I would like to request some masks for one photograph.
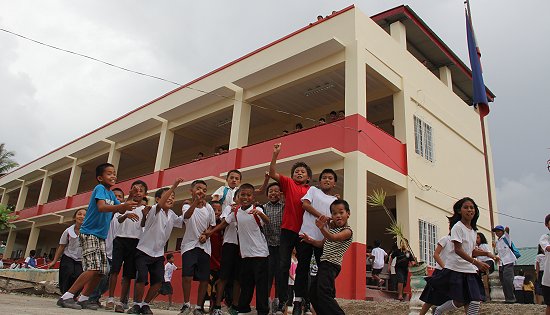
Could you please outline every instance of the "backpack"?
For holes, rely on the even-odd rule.
[[[222,198],[219,199],[219,201],[222,205],[223,207],[223,204],[226,198],[228,192],[230,188],[226,186],[225,185]]]
[[[505,237],[503,239],[506,244],[510,249],[516,258],[516,259],[521,257],[521,254],[519,250],[518,250],[512,240],[511,244],[510,245]]]

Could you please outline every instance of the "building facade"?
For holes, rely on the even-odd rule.
[[[206,179],[210,193],[223,184],[227,170],[236,168],[243,172],[243,181],[260,185],[269,164],[274,143],[283,143],[277,167],[281,173],[289,175],[292,164],[302,160],[310,165],[314,172],[313,185],[323,168],[333,168],[338,174],[337,192],[351,205],[350,224],[354,232],[353,244],[346,254],[337,287],[338,297],[364,299],[366,287],[366,246],[379,238],[388,251],[393,239],[384,232],[390,221],[382,209],[367,207],[367,197],[374,189],[383,189],[388,195],[386,203],[395,214],[417,255],[431,264],[437,238],[448,233],[447,217],[451,214],[454,198],[472,196],[481,207],[479,225],[487,234],[490,226],[483,146],[479,114],[470,105],[472,94],[470,70],[409,7],[403,5],[369,18],[352,6],[315,22],[160,97],[113,121],[27,164],[0,178],[1,203],[15,206],[18,216],[13,230],[1,232],[0,239],[6,242],[5,257],[21,257],[36,248],[40,255],[54,251],[62,232],[71,222],[73,213],[88,204],[92,189],[97,184],[93,174],[98,163],[111,162],[117,167],[119,187],[128,193],[132,180],[141,179],[148,183],[150,197],[159,188],[169,186],[179,176],[187,181],[177,189],[175,210],[181,212],[182,200],[189,197],[189,184],[196,179]],[[165,250],[177,251],[183,231],[175,228]],[[332,120],[331,111],[342,112],[343,117]],[[298,122],[305,128],[294,131]],[[199,152],[205,155],[197,160]]]

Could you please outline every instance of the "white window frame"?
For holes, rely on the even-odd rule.
[[[437,240],[438,230],[437,225],[421,219],[419,219],[419,238],[420,260],[426,262],[430,266],[435,266],[436,262],[434,256],[435,250],[437,246]]]
[[[419,155],[423,157],[427,160],[433,163],[435,159],[434,156],[433,127],[424,120],[414,114],[414,122],[415,144],[415,152]]]

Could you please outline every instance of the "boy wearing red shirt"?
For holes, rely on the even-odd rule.
[[[312,176],[312,172],[309,166],[303,162],[298,162],[294,164],[291,170],[292,179],[278,173],[275,168],[277,158],[281,150],[281,144],[277,142],[274,146],[272,158],[270,165],[269,176],[278,182],[285,197],[285,207],[282,219],[280,241],[280,278],[278,282],[279,305],[276,314],[283,314],[286,303],[288,287],[287,284],[291,260],[291,255],[293,250],[300,241],[299,234],[302,225],[304,212],[301,199],[307,192],[309,188],[308,182]],[[301,309],[302,301],[295,303],[294,307]]]

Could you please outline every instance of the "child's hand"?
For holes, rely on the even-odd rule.
[[[273,154],[279,155],[277,154],[279,154],[281,150],[281,145],[282,147],[281,143],[276,143],[275,145],[274,143],[274,147]]]
[[[129,219],[135,222],[137,222],[139,220],[139,216],[137,214],[133,213],[128,213],[127,212],[126,217]]]
[[[51,262],[47,264],[48,269],[50,269],[54,266],[56,262],[54,261]]]
[[[176,179],[173,185],[174,188],[178,187],[180,183],[181,183],[185,180],[184,179],[179,177],[179,178]]]
[[[129,200],[122,204],[122,209],[123,207],[124,212],[121,213],[124,213],[126,211],[135,209],[138,203],[132,200]]]
[[[483,262],[476,260],[475,259],[473,264],[481,271],[484,272],[488,272],[489,268],[489,265]]]
[[[312,239],[311,238],[310,236],[305,233],[301,234],[298,236],[300,237],[302,242],[309,243],[310,243]]]
[[[340,195],[338,194],[334,194],[334,198],[335,197],[338,199],[342,199]]]
[[[319,217],[318,217],[315,222],[316,226],[320,229],[321,229],[327,225],[329,218],[323,215]]]
[[[258,215],[262,212],[261,211],[255,208],[254,208],[248,212],[250,215]]]
[[[265,180],[266,179],[269,179],[270,177],[269,175],[269,171],[266,171],[264,175]]]
[[[148,213],[152,207],[153,206],[145,206],[143,210],[142,211],[143,216],[146,217]]]
[[[202,234],[199,239],[199,241],[202,245],[203,244],[206,242],[207,238],[204,234]]]

